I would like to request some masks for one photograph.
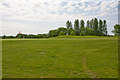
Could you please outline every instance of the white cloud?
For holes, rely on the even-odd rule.
[[[116,13],[117,16],[117,4],[118,4],[117,0],[111,0],[113,1],[108,0],[104,1],[103,0],[98,0],[98,2],[95,2],[95,0],[1,0],[0,3],[0,16],[2,16],[5,20],[12,21],[16,21],[20,20],[27,21],[39,22],[43,21],[44,23],[49,21],[49,22],[53,23],[53,26],[56,23],[60,23],[65,21],[68,20],[74,21],[76,18],[80,19],[84,19],[84,20],[96,17],[106,17],[106,15],[109,15],[109,17],[114,17]],[[3,27],[7,27],[5,29],[6,31],[8,27],[6,26],[14,26],[14,24],[5,24],[3,25],[7,25]],[[22,23],[18,24],[21,25],[18,27],[23,27]],[[63,26],[63,24],[59,25],[55,25],[58,26]],[[101,1],[103,1],[100,4],[98,3]],[[24,25],[26,26],[30,25],[28,24],[29,25]],[[46,24],[48,24],[47,22]],[[91,1],[93,2],[90,2]],[[114,19],[113,20],[114,22]]]
[[[41,20],[45,18],[45,19],[52,16],[54,17],[55,15],[57,16],[61,15],[60,13],[64,14],[62,13],[69,14],[67,13],[74,14],[79,14],[84,13],[82,14],[86,13],[83,11],[87,11],[88,15],[89,13],[91,14],[92,12],[90,11],[96,12],[96,16],[98,11],[99,15],[104,14],[102,13],[106,13],[110,11],[112,10],[110,9],[115,9],[116,5],[117,7],[117,2],[109,1],[105,1],[103,2],[99,5],[97,5],[97,2],[90,2],[94,4],[88,4],[84,2],[78,1],[80,0],[76,1],[71,1],[71,0],[66,1],[67,3],[68,4],[64,6],[60,6],[60,4],[63,3],[61,2],[66,0],[43,0],[45,1],[38,0],[40,1],[36,0],[10,0],[12,1],[8,0],[3,0],[5,1],[2,1],[0,6],[1,12],[0,10],[0,15],[5,16],[7,16],[7,18],[15,19],[13,18],[19,19],[17,18],[28,20],[38,20],[42,19]],[[3,4],[9,5],[9,7],[5,7]],[[78,5],[78,3],[81,3],[81,5]],[[99,9],[101,10],[98,10]]]

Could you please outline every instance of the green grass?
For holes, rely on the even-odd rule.
[[[102,78],[117,78],[118,76],[118,44],[117,37],[85,37],[67,37],[63,36],[65,37],[42,39],[7,39],[2,41],[2,45],[3,67],[3,78],[97,78],[95,77]]]

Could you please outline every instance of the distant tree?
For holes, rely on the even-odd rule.
[[[65,35],[63,31],[62,30],[59,34],[59,36],[64,35]]]
[[[7,36],[3,35],[2,38],[3,39],[7,38]]]
[[[85,26],[84,20],[81,20],[80,23],[80,35],[83,35],[81,36],[85,35],[85,29],[84,24]],[[83,31],[82,32],[82,30],[83,30]]]
[[[42,34],[42,38],[49,38],[49,34]]]
[[[35,38],[35,35],[34,34],[30,34],[29,33],[28,38]],[[23,38],[23,37],[24,36],[20,37]]]
[[[76,35],[79,35],[80,31],[79,24],[79,20],[77,18],[74,23],[74,28]]]
[[[68,23],[70,24],[70,29],[72,29],[72,22]]]
[[[94,24],[94,20],[92,20],[94,19],[90,20],[90,28],[93,29]]]
[[[71,35],[75,35],[75,31],[71,31],[70,34]]]
[[[103,20],[103,34],[106,35],[108,34],[107,29],[107,27],[106,20]]]
[[[87,22],[86,28],[90,28],[90,23],[88,19]]]
[[[73,30],[72,26],[72,22],[69,21],[69,26],[68,24],[69,27],[67,29],[68,32],[67,33],[69,36],[72,29]]]
[[[71,31],[73,31],[75,30],[71,28],[69,29],[68,30],[68,35],[70,35]]]
[[[85,36],[86,35],[91,35],[92,32],[90,28],[86,28]]]
[[[22,37],[27,35],[24,34],[20,33],[16,35],[16,38],[24,38]]]
[[[72,27],[72,22],[68,21],[67,20],[66,25],[67,29],[71,29]]]
[[[36,34],[34,38],[42,38],[42,34],[38,34],[37,36]]]
[[[117,23],[114,27],[114,30],[111,32],[113,33],[117,36],[120,36],[120,25],[118,24]]]
[[[85,27],[82,27],[81,30],[80,35],[83,36],[84,36],[86,31]]]
[[[80,23],[80,29],[84,27],[85,23],[84,20],[81,20]]]
[[[42,34],[38,34],[38,36],[37,34],[38,38],[42,38],[43,37]]]
[[[75,31],[79,30],[79,20],[77,18],[74,23],[74,27]]]
[[[10,39],[11,38],[16,38],[13,36],[7,36],[6,38]]]
[[[102,32],[103,28],[103,23],[101,19],[99,21],[99,31]]]
[[[101,19],[99,21],[98,32],[99,30],[99,35],[103,35],[103,23]]]
[[[51,30],[50,29],[49,34],[50,37],[54,37],[58,36],[58,30]]]
[[[96,35],[94,29],[91,29],[91,35]]]
[[[67,28],[61,27],[60,27],[56,30],[58,30],[58,34],[62,31],[63,31],[65,35],[69,32],[68,31]]]
[[[96,35],[98,35],[98,21],[96,17],[94,20],[94,28],[93,28],[95,32]]]
[[[70,24],[69,19],[66,23],[67,30],[68,29],[70,28]]]

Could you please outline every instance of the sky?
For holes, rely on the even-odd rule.
[[[80,20],[83,19],[85,22],[85,24],[87,20],[90,20],[94,18],[102,19],[107,21],[108,33],[112,35],[112,32],[110,32],[114,29],[114,25],[118,23],[118,2],[119,0],[80,0],[0,0],[0,35],[16,35],[20,30],[22,33],[29,34],[36,34],[47,33],[50,31],[48,30],[56,29],[59,27],[65,27],[66,21],[68,20],[72,21],[73,24],[76,18]]]

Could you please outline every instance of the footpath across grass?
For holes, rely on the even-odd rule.
[[[43,39],[6,39],[2,40],[2,60],[3,68],[2,70],[3,74],[3,78],[117,78],[118,76],[118,38],[116,37],[101,37],[93,36],[95,37],[89,36],[90,37],[83,36],[85,37],[77,36],[61,36],[59,37]]]

